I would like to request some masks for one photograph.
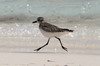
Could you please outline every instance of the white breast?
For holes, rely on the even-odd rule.
[[[40,28],[41,33],[45,36],[50,38],[51,37],[56,37],[54,36],[58,37],[69,33],[70,32],[47,32],[41,29]]]

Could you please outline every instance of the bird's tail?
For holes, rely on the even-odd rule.
[[[73,32],[75,30],[63,29],[64,31]]]

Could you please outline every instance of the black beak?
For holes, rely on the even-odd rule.
[[[33,23],[37,23],[37,21],[33,21],[35,22],[31,22]]]

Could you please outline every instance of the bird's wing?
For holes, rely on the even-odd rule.
[[[61,29],[54,25],[48,23],[39,24],[42,26],[40,26],[44,31],[49,32],[61,32]]]

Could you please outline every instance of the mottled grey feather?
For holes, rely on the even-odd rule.
[[[39,27],[45,31],[48,32],[65,32],[63,31],[73,32],[73,30],[66,29],[62,29],[54,25],[44,22],[40,24]]]

